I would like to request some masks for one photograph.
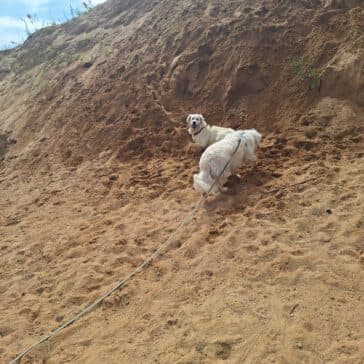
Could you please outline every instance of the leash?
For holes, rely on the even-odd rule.
[[[22,358],[38,346],[47,341],[80,319],[85,315],[91,311],[108,297],[116,291],[125,286],[130,279],[140,272],[155,259],[162,254],[165,249],[170,245],[176,236],[185,225],[192,220],[195,214],[203,204],[222,175],[232,160],[241,143],[241,138],[239,138],[237,145],[230,160],[225,165],[219,176],[214,181],[206,194],[202,196],[195,206],[185,217],[167,239],[157,250],[135,269],[122,279],[113,287],[87,306],[77,314],[69,320],[60,325],[48,334],[36,342],[25,349],[14,358],[9,364],[19,364]]]

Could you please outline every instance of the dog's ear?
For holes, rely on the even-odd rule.
[[[205,124],[205,119],[203,115],[201,114],[199,115],[201,122],[204,122]]]
[[[186,123],[190,123],[189,122],[191,118],[191,114],[190,114],[187,116]]]

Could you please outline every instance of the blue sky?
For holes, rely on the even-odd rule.
[[[36,15],[36,19],[33,26],[28,20],[29,27],[32,32],[37,28],[41,27],[44,23],[50,23],[56,21],[65,21],[65,17],[70,18],[70,5],[75,9],[79,9],[83,11],[84,7],[81,3],[85,0],[0,0],[0,50],[16,46],[13,42],[19,44],[26,39],[26,32],[24,23],[20,18],[25,18],[27,14]],[[107,0],[90,0],[93,6],[97,5],[106,1]]]

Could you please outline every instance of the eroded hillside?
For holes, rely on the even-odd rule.
[[[22,360],[26,363],[128,363],[361,363],[364,357],[363,254],[363,212],[364,38],[364,12],[361,0],[301,1],[180,1],[112,0],[63,25],[47,28],[32,35],[20,48],[0,53],[0,188],[0,355],[5,361],[84,307],[143,261],[165,240],[199,197],[191,183],[200,153],[193,148],[184,123],[188,112],[202,112],[209,123],[241,128],[255,127],[264,134],[257,169],[245,168],[229,180],[229,193],[208,201],[174,246],[163,257],[88,316]]]

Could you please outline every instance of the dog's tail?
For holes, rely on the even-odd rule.
[[[262,135],[255,129],[251,129],[252,131],[252,135],[255,141],[255,142],[257,146],[260,142],[262,138]]]

